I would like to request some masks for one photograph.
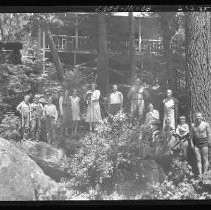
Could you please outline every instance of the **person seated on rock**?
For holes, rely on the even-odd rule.
[[[41,118],[43,118],[43,107],[41,103],[39,101],[39,96],[37,95],[35,95],[34,101],[35,102],[30,105],[30,114],[31,130],[31,134],[32,140],[39,140],[41,127]]]
[[[50,96],[48,100],[48,105],[47,103],[44,107],[44,117],[46,118],[46,122],[47,132],[49,134],[48,143],[52,143],[50,142],[54,139],[55,131],[55,124],[57,123],[58,117],[58,112],[55,105],[52,102],[52,97]]]
[[[149,110],[149,112],[147,112],[145,121],[143,126],[148,128],[151,132],[152,136],[152,140],[154,141],[154,137],[156,134],[159,128],[160,119],[159,116],[159,111],[153,108],[153,104],[151,102],[148,106]]]
[[[176,129],[176,133],[178,138],[179,138],[180,142],[180,146],[182,151],[182,155],[186,157],[187,153],[188,141],[189,135],[190,133],[188,123],[187,125],[185,116],[180,116],[180,121]]]
[[[20,111],[21,117],[21,135],[23,140],[26,140],[26,137],[28,134],[30,123],[30,102],[29,104],[30,97],[31,96],[27,95],[25,96],[24,97],[24,101],[23,101],[19,104],[18,104],[17,108],[16,108],[19,113]]]

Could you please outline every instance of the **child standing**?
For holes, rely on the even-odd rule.
[[[167,152],[169,152],[173,149],[177,149],[175,147],[177,144],[177,140],[174,135],[175,134],[175,130],[174,129],[171,125],[171,122],[169,118],[168,117],[165,121],[164,130],[163,128],[165,141]]]
[[[187,123],[186,124],[186,120],[185,116],[180,116],[180,122],[177,127],[176,129],[176,133],[179,138],[183,156],[186,156],[187,154],[188,141],[189,133],[189,127]]]
[[[80,99],[77,95],[77,89],[75,89],[73,90],[73,94],[74,95],[70,96],[71,101],[72,115],[72,133],[76,134],[78,130],[78,123],[80,120]]]

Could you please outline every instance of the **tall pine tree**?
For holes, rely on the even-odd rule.
[[[190,112],[190,118],[193,119],[193,114],[196,112],[201,111],[207,121],[211,122],[211,68],[210,64],[211,60],[211,56],[210,51],[211,53],[210,30],[210,14],[207,12],[186,12],[186,45],[187,43],[186,49],[187,69],[188,67],[187,76],[187,80],[188,84],[187,87],[188,95],[190,98],[189,102]]]

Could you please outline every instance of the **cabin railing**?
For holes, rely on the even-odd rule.
[[[74,36],[60,35],[52,35],[54,42],[56,46],[57,50],[64,51],[69,51],[78,49],[83,50],[93,49],[94,48],[93,43],[88,36],[77,36],[79,37]],[[45,45],[45,49],[49,49],[48,43],[46,41]]]
[[[89,38],[91,37],[85,36],[78,36],[56,35],[52,35],[55,44],[58,51],[62,51],[67,52],[73,50],[91,50],[96,49],[96,42],[94,43],[92,39]],[[163,45],[161,40],[146,39],[142,39],[140,43],[139,39],[134,39],[135,45],[135,50],[139,52],[157,52],[163,49]],[[129,42],[121,41],[108,41],[108,47],[109,51],[119,51],[124,50],[128,51],[129,49]],[[45,50],[50,49],[46,41],[45,46]]]

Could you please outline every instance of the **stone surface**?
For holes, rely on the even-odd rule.
[[[24,150],[42,169],[46,174],[55,180],[59,182],[62,177],[68,176],[68,174],[64,171],[66,171],[67,163],[67,158],[64,151],[61,149],[59,149],[52,145],[44,142],[28,141],[22,141],[20,144],[20,148]]]
[[[49,177],[45,175],[40,167],[23,151],[13,144],[7,140],[0,138],[0,201],[17,201],[36,200],[36,191],[41,185],[44,190],[57,184]]]

